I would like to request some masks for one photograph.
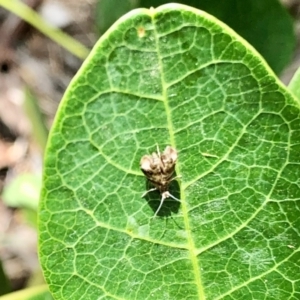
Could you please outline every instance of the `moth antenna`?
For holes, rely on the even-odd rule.
[[[182,175],[178,175],[170,179],[170,182],[174,180],[181,179],[182,177]]]
[[[157,153],[160,158],[160,152],[158,144],[156,144],[157,148]]]
[[[153,191],[157,190],[157,188],[153,188],[143,193],[141,197],[142,198],[150,192]]]

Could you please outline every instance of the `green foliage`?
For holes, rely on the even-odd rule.
[[[228,25],[255,47],[258,52],[264,57],[275,73],[279,74],[291,60],[296,44],[296,38],[294,32],[292,19],[278,0],[243,0],[245,1],[233,0],[220,1],[218,0],[201,0],[199,3],[201,8],[221,20]]]
[[[3,269],[2,261],[0,260],[0,292],[0,298],[1,300],[1,296],[10,292],[11,291],[11,287],[9,281],[9,280],[6,275]]]
[[[299,139],[300,133],[299,104],[282,85],[255,50],[228,27],[206,13],[182,5],[170,4],[151,10],[141,9],[133,11],[118,21],[100,40],[68,88],[55,120],[46,150],[43,188],[39,214],[39,253],[46,280],[55,299],[267,299],[298,299],[300,294],[299,245],[299,182],[300,172]],[[153,192],[141,199],[142,194],[148,186],[139,166],[140,157],[156,149],[156,143],[162,149],[169,144],[180,151],[175,173],[182,176],[180,182],[173,182],[169,191],[181,199],[181,203],[171,200],[165,202],[157,218],[152,218],[160,200],[159,192]]]
[[[41,286],[31,287],[33,288],[28,288],[24,290],[8,294],[2,297],[0,297],[0,300],[51,300],[53,299],[51,295],[48,290],[48,289],[46,285],[39,285]]]
[[[16,177],[14,181],[4,187],[3,194],[2,193],[3,200],[6,205],[11,207],[15,207],[28,208],[32,210],[36,210],[38,205],[39,195],[41,187],[41,179],[39,175],[29,174],[23,174]]]
[[[281,72],[286,65],[290,62],[296,43],[292,19],[278,0],[242,0],[228,0],[224,1],[216,0],[186,0],[184,1],[176,1],[205,11],[213,15],[228,25],[255,47],[266,60],[271,67],[277,74]],[[166,0],[99,0],[97,11],[97,26],[102,33],[110,26],[121,16],[130,10],[135,7],[155,7],[170,2]]]
[[[24,88],[25,100],[23,106],[27,116],[30,121],[32,130],[32,134],[35,140],[39,145],[42,150],[44,151],[47,141],[48,134],[48,130],[45,123],[44,117],[42,114],[38,105],[38,101],[34,95],[30,90],[28,86]]]
[[[100,34],[105,32],[116,20],[129,11],[135,8],[136,8],[137,1],[135,0],[99,0],[101,1],[97,1],[96,12],[96,17],[95,21],[96,23],[96,27],[98,30]]]

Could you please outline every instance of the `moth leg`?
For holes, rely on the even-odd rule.
[[[144,192],[141,197],[142,198],[147,194],[150,192],[157,190],[157,188],[152,188],[149,190]]]
[[[168,197],[170,197],[175,200],[181,202],[181,200],[175,197],[168,192]]]
[[[161,199],[160,204],[153,217],[153,218],[156,217],[157,214],[160,210],[166,197],[165,197],[163,193]]]
[[[156,217],[157,214],[160,210],[163,204],[165,199],[170,197],[175,200],[179,202],[181,202],[181,200],[175,197],[168,192],[164,192],[163,194],[162,192],[162,197],[160,203],[160,204],[153,217],[153,218]]]

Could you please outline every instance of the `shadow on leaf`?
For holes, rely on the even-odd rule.
[[[172,212],[173,213],[177,214],[181,203],[170,197],[165,199],[159,211],[158,211],[156,216],[161,217],[166,217],[171,216]],[[143,198],[146,200],[153,211],[153,215],[156,212],[160,204],[162,196],[158,190],[154,190],[146,194]],[[180,199],[180,189],[179,184],[176,179],[170,183],[169,188],[168,190],[170,194],[172,194],[175,198]],[[146,190],[149,190],[154,187],[151,184],[147,179],[146,181]]]

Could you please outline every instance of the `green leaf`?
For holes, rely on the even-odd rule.
[[[300,68],[298,68],[298,69],[291,80],[288,86],[289,90],[299,99],[300,99]]]
[[[96,14],[95,12],[96,18],[95,17],[96,26],[97,28],[99,33],[103,34],[116,20],[126,13],[132,9],[136,8],[137,0],[99,0],[101,1],[97,1],[96,10]]]
[[[134,10],[119,20],[99,41],[66,92],[52,129],[46,151],[43,188],[39,214],[39,253],[46,280],[55,299],[297,299],[300,293],[299,246],[299,184],[300,170],[299,141],[300,133],[299,104],[274,75],[256,51],[228,27],[204,12],[177,4],[168,4],[152,10],[142,9]],[[181,199],[181,203],[168,198],[157,217],[152,218],[160,202],[160,194],[155,191],[142,198],[142,194],[149,186],[139,168],[139,161],[143,155],[155,151],[157,143],[161,149],[170,144],[179,151],[176,173],[181,176],[181,180],[172,182],[169,192]]]
[[[296,39],[293,26],[293,20],[286,10],[278,0],[242,0],[228,0],[224,1],[216,0],[185,0],[183,1],[175,1],[206,11],[221,20],[233,29],[255,47],[266,60],[273,70],[278,74],[284,69],[291,60],[296,44]],[[96,20],[100,24],[106,24],[99,27],[104,32],[119,17],[126,12],[135,7],[155,7],[170,2],[166,0],[99,0]]]
[[[233,29],[255,47],[258,52],[264,57],[275,73],[279,74],[290,62],[296,46],[296,38],[294,30],[293,20],[286,10],[278,0],[246,0],[242,1],[238,0],[228,0],[224,1],[214,0],[201,0],[198,7],[213,15],[221,20]]]

